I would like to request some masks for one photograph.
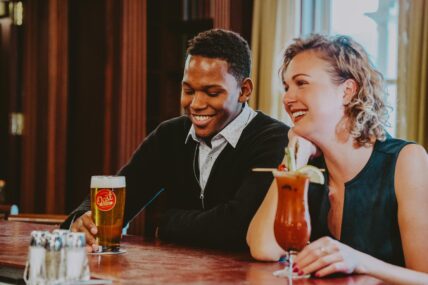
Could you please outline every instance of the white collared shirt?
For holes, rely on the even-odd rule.
[[[233,148],[235,148],[243,131],[245,128],[258,113],[246,104],[239,115],[222,130],[211,139],[211,148],[205,142],[197,137],[195,131],[194,126],[192,125],[186,138],[186,144],[191,136],[194,140],[199,143],[199,156],[198,160],[199,164],[199,183],[202,190],[206,188],[205,187],[214,163],[228,142]]]

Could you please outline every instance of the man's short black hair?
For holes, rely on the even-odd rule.
[[[236,33],[231,31],[220,29],[212,29],[200,33],[189,41],[189,45],[187,51],[187,55],[201,56],[211,58],[216,58],[224,60],[227,62],[229,67],[228,72],[234,76],[238,82],[250,76],[251,62],[251,54],[249,46],[246,40]]]

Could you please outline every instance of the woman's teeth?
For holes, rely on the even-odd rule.
[[[292,113],[293,118],[295,118],[299,116],[305,115],[307,112],[305,111],[299,111]]]

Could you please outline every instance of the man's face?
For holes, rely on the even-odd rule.
[[[239,114],[242,109],[242,103],[246,101],[249,95],[246,90],[242,90],[241,85],[232,74],[228,73],[228,63],[224,60],[199,56],[193,56],[189,55],[186,60],[182,82],[181,101],[181,105],[192,122],[197,136],[203,139],[210,139],[221,130]]]

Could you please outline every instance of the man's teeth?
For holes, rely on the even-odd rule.
[[[204,116],[198,115],[194,115],[194,118],[198,121],[202,121],[206,120],[210,118],[210,116]]]
[[[305,111],[299,111],[292,113],[293,118],[295,118],[299,116],[304,115],[308,112]]]

